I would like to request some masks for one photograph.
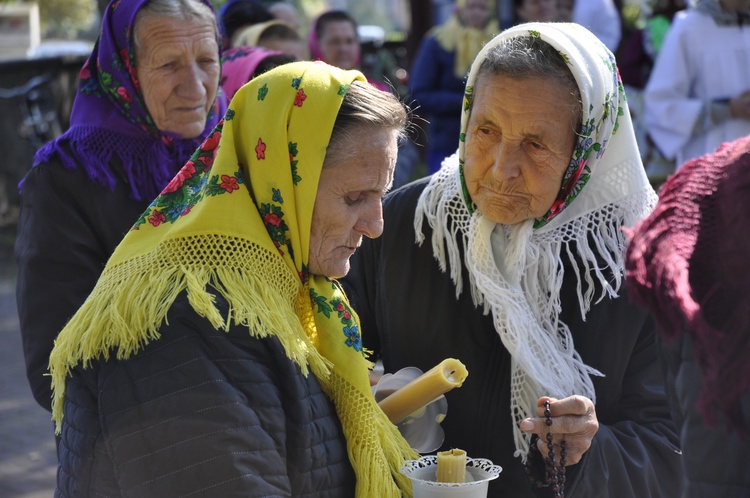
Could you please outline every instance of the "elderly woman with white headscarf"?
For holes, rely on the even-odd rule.
[[[473,64],[467,82],[458,153],[445,161],[439,173],[393,192],[384,203],[385,234],[378,240],[367,242],[354,258],[346,286],[361,317],[364,345],[378,349],[387,373],[411,365],[425,369],[448,356],[460,359],[472,373],[460,389],[449,393],[443,449],[459,446],[472,457],[488,458],[504,468],[501,478],[490,485],[490,496],[574,495],[579,496],[679,496],[680,466],[676,432],[668,411],[656,350],[654,325],[647,313],[629,302],[623,291],[625,237],[622,229],[649,214],[657,199],[644,173],[613,54],[587,30],[576,24],[530,23],[507,30],[483,47]]]

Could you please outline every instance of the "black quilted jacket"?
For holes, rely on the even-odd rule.
[[[182,294],[168,313],[168,326],[161,327],[161,337],[127,360],[96,361],[89,369],[77,368],[67,382],[56,497],[121,496],[144,497],[353,497],[355,477],[347,456],[344,438],[335,410],[313,375],[303,376],[298,366],[289,360],[277,339],[251,339],[246,328],[233,327],[227,332],[215,330],[206,320],[196,315]]]
[[[122,178],[112,191],[107,187],[90,180],[83,168],[69,170],[56,161],[38,165],[30,170],[24,181],[15,250],[18,269],[16,294],[28,379],[35,398],[43,408],[50,410],[50,381],[46,374],[50,355],[56,336],[92,291],[108,259],[125,234],[150,203],[150,199],[135,200],[131,197],[129,185]],[[117,165],[113,164],[113,171],[119,171]]]

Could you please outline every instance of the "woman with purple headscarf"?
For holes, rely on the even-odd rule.
[[[115,247],[146,207],[163,189],[218,122],[225,109],[225,99],[218,91],[220,72],[220,39],[213,10],[208,0],[147,0],[129,1],[113,0],[106,9],[97,43],[81,72],[69,130],[37,151],[34,166],[21,184],[22,203],[15,252],[18,265],[17,300],[29,382],[37,402],[49,411],[51,400],[50,380],[45,374],[55,337],[88,296]]]

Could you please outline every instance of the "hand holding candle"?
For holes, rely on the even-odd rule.
[[[379,406],[386,414],[391,422],[395,424],[402,421],[408,416],[431,402],[446,392],[456,387],[460,387],[468,375],[466,367],[459,361],[452,358],[448,358],[430,370],[379,402]]]
[[[459,449],[452,449],[450,450],[437,453],[437,463],[436,476],[437,482],[456,483],[462,483],[465,481],[466,467],[466,451]]]

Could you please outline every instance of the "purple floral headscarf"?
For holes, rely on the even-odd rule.
[[[160,131],[147,110],[134,68],[133,23],[138,12],[150,0],[112,0],[104,14],[99,37],[89,58],[80,72],[78,90],[73,106],[69,129],[61,136],[43,146],[35,156],[34,165],[49,161],[56,155],[68,170],[83,166],[91,180],[113,189],[119,176],[109,166],[114,152],[119,158],[134,199],[149,200],[154,198],[185,163],[219,121],[226,109],[226,100],[222,93],[218,93],[202,134],[194,139],[183,139],[174,134]],[[212,9],[209,0],[201,0]]]

